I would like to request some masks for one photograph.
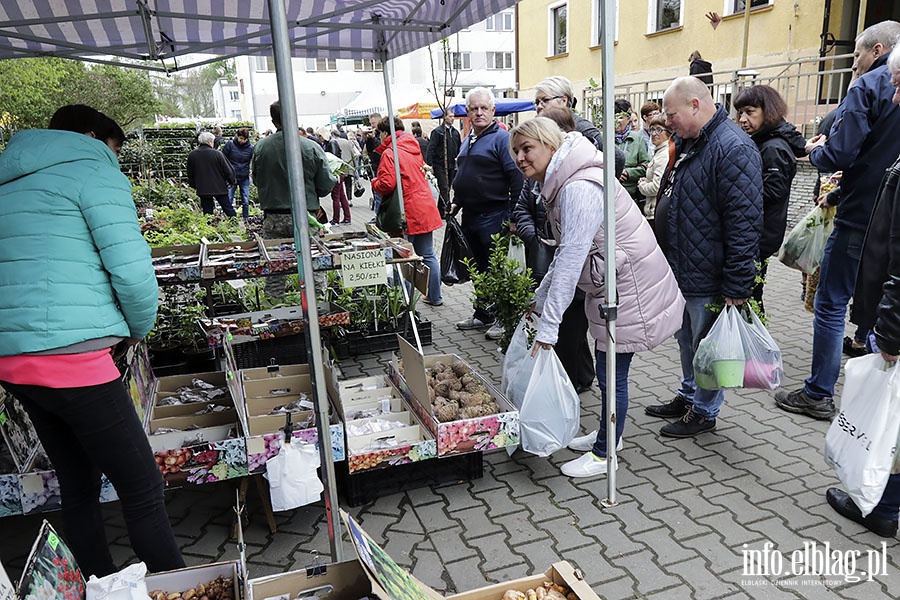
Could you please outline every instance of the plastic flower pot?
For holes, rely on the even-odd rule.
[[[743,383],[745,360],[717,360],[712,362],[712,370],[719,387],[722,388],[728,388],[741,387]]]
[[[720,387],[717,382],[715,375],[708,373],[704,373],[696,371],[695,370],[694,375],[695,382],[698,387],[709,390],[716,390]]]
[[[744,368],[743,383],[743,387],[748,388],[774,390],[781,385],[783,375],[783,371],[780,364],[776,363],[769,364],[756,361],[747,361]]]

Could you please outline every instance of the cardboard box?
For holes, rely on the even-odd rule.
[[[242,381],[252,381],[268,379],[277,379],[283,377],[297,375],[309,375],[309,364],[301,364],[299,365],[273,365],[266,367],[262,367],[246,369],[241,370]]]
[[[201,265],[201,279],[232,279],[258,277],[269,273],[267,264],[269,260],[264,245],[258,237],[255,241],[208,244],[204,246],[204,252]]]
[[[191,589],[196,589],[201,584],[206,585],[220,577],[229,580],[234,590],[234,599],[239,600],[245,597],[245,574],[239,561],[229,561],[191,567],[159,573],[148,574],[145,579],[147,589],[150,593],[161,590],[170,594],[178,592],[186,592]]]
[[[270,273],[281,272],[297,272],[297,262],[294,238],[282,238],[280,239],[268,239],[263,241],[269,260],[268,264]]]
[[[547,581],[569,588],[581,600],[599,600],[598,596],[584,580],[581,572],[573,568],[571,564],[566,561],[561,561],[552,564],[542,575],[535,575],[495,584],[449,596],[448,600],[500,600],[507,590],[516,590],[522,592],[542,586]]]
[[[199,282],[201,277],[201,266],[204,256],[204,246],[198,245],[183,245],[152,248],[151,254],[157,279],[160,284],[175,284],[191,282]]]
[[[519,445],[519,413],[509,400],[467,362],[456,355],[444,354],[424,356],[414,347],[403,339],[398,337],[404,370],[401,375],[396,355],[389,366],[389,377],[412,406],[426,426],[437,439],[437,455],[440,457],[479,451],[484,451]],[[441,422],[434,416],[427,383],[427,369],[440,360],[446,363],[458,360],[468,365],[500,407],[498,414],[469,419]]]
[[[373,594],[373,587],[360,562],[355,559],[324,565],[314,565],[301,570],[248,580],[248,600],[291,600],[321,590],[319,597],[337,600],[346,599],[356,600]]]

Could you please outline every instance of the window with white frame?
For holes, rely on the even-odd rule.
[[[444,70],[471,70],[471,52],[451,52],[449,55],[449,65],[444,64]],[[443,62],[445,57],[441,57]]]
[[[548,27],[549,36],[548,53],[551,57],[567,53],[567,34],[568,30],[567,7],[567,2],[558,2],[548,6],[548,16],[549,20]]]
[[[241,111],[239,110],[232,110],[231,113],[231,117],[234,118],[240,118],[241,116]]]
[[[239,99],[239,92],[234,90],[230,91],[229,92],[229,97],[230,101],[238,101]]]
[[[678,27],[682,25],[683,9],[683,4],[681,0],[651,0],[649,4],[650,14],[650,33]]]
[[[487,69],[492,70],[509,70],[513,68],[513,52],[487,52]]]
[[[746,5],[746,0],[726,0],[724,14],[727,15],[735,14],[744,12]],[[751,8],[764,7],[773,4],[773,0],[751,0],[750,4]]]
[[[486,31],[513,31],[513,12],[502,12],[495,15],[489,16],[486,20]]]
[[[598,46],[602,44],[601,35],[601,28],[604,16],[604,6],[605,2],[602,0],[592,0],[592,30],[591,35],[592,45]],[[615,1],[615,20],[614,41],[618,41],[618,28],[619,0]]]
[[[383,69],[381,60],[375,59],[354,59],[354,71],[361,72],[381,72]]]
[[[258,56],[254,58],[254,65],[255,71],[260,72],[275,72],[275,67],[274,58],[267,56]]]
[[[306,58],[306,71],[311,72],[322,71],[320,72],[333,71],[337,71],[336,59],[322,58]]]

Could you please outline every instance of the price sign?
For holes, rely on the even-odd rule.
[[[385,265],[384,249],[375,249],[350,252],[342,252],[341,257],[341,267],[344,286],[350,288],[370,286],[387,283],[387,276]]]

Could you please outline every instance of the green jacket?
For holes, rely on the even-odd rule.
[[[287,166],[287,161],[282,129],[277,132],[261,140],[255,145],[251,160],[251,174],[258,191],[260,206],[263,211],[275,209],[291,209],[290,188]],[[324,151],[319,144],[301,136],[300,143],[306,193],[307,209],[313,211],[320,209],[319,197],[328,195],[339,180],[329,171]]]
[[[25,130],[14,135],[0,158],[0,356],[10,356],[55,349],[107,337],[144,337],[152,327],[156,316],[158,289],[148,245],[142,237],[128,179],[121,172],[115,155],[103,142],[81,134],[56,130]]]
[[[625,171],[628,175],[627,181],[621,182],[623,186],[634,199],[638,197],[637,183],[640,178],[645,176],[646,172],[646,168],[650,161],[651,157],[645,141],[639,131],[630,131],[621,143],[616,144],[617,148],[621,148],[625,155]]]

